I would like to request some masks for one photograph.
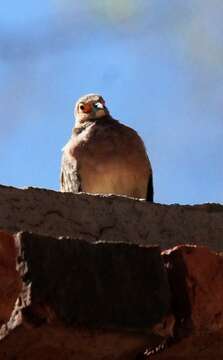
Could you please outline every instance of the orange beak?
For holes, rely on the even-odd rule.
[[[92,104],[91,103],[87,103],[83,105],[85,106],[84,107],[83,112],[87,113],[91,113],[92,109]]]

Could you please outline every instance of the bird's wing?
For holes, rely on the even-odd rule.
[[[153,186],[153,176],[151,171],[151,174],[148,180],[147,193],[146,200],[150,202],[153,202],[154,193]]]
[[[65,150],[62,156],[61,168],[60,183],[60,190],[63,192],[71,192],[75,193],[80,192],[82,192],[80,174],[79,176],[77,162],[70,159],[66,153]]]

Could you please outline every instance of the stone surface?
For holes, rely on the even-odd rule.
[[[75,238],[92,240],[121,241],[150,245],[156,244],[165,249],[180,244],[186,243],[208,245],[212,250],[223,251],[223,206],[216,204],[212,204],[189,206],[170,205],[150,204],[146,202],[122,197],[110,196],[98,196],[83,194],[60,193],[53,191],[29,188],[25,190],[4,186],[0,186],[0,228],[14,232],[24,230],[57,237],[61,235]]]
[[[150,352],[172,334],[174,343],[167,341],[167,346],[163,352],[151,356],[159,360],[192,359],[207,360],[211,358],[219,360],[223,358],[223,257],[204,247],[184,245],[163,252],[161,258],[159,248],[139,246],[135,244],[93,242],[64,238],[59,239],[27,233],[19,233],[15,237],[0,231],[0,316],[2,324],[15,324],[15,304],[20,300],[16,311],[25,306],[22,323],[0,342],[0,359],[9,360],[15,359],[24,360],[33,359],[52,360],[56,358],[63,360],[103,360],[145,360]],[[23,299],[24,283],[32,282],[31,293],[31,304]],[[25,263],[28,267],[28,271],[21,270]],[[170,313],[170,302],[172,306],[174,317]]]
[[[170,311],[170,297],[169,286],[159,247],[142,247],[134,244],[97,242],[93,244],[84,240],[60,239],[25,233],[19,235],[24,257],[28,266],[26,278],[31,284],[32,305],[26,312],[26,316],[35,323],[59,319],[68,325],[78,325],[130,328],[143,328],[148,329],[153,325],[160,322]]]
[[[222,330],[208,334],[188,337],[175,344],[162,352],[148,358],[143,355],[142,350],[148,342],[148,336],[142,333],[122,331],[113,331],[82,329],[71,329],[59,324],[53,323],[35,327],[28,327],[23,325],[16,329],[7,337],[1,341],[0,350],[0,359],[3,360],[53,360],[57,359],[64,360],[146,360],[150,359],[159,360],[221,360],[223,357],[223,332]]]
[[[6,323],[9,319],[13,310],[16,301],[21,291],[21,280],[19,274],[16,270],[16,263],[17,255],[14,237],[4,232],[0,231],[0,325]]]
[[[19,248],[17,247],[17,243],[14,237],[6,233],[7,232],[0,231],[0,339],[7,335],[10,330],[11,330],[19,324],[21,320],[21,309],[28,303],[24,304],[24,302],[28,295],[28,288],[24,286],[22,279],[23,269],[19,269],[18,266],[17,260],[19,253]]]
[[[148,341],[148,335],[138,332],[133,332],[121,330],[87,329],[77,329],[66,327],[61,324],[53,323],[51,324],[46,324],[36,327],[28,327],[24,325],[16,329],[7,337],[1,342],[0,349],[0,359],[3,360],[57,360],[55,359],[64,360],[135,360],[137,355],[141,349],[145,347]]]
[[[223,359],[223,257],[201,246],[179,246],[164,252],[162,258],[158,247],[147,247],[158,243],[163,248],[169,248],[177,244],[189,243],[194,244],[206,244],[210,248],[221,252],[223,247],[223,206],[215,204],[188,206],[152,204],[142,201],[112,196],[96,196],[84,194],[64,194],[57,192],[31,188],[24,190],[0,186],[0,228],[5,229],[12,233],[22,230],[31,231],[37,234],[24,233],[14,237],[4,232],[0,232],[0,339],[20,323],[19,312],[23,307],[23,323],[0,342],[0,360],[25,359],[38,359],[49,360],[57,358],[62,359],[135,360],[146,359],[144,352],[157,346],[172,334],[175,343],[153,358],[168,360],[180,359],[184,360],[195,359]],[[29,303],[29,284],[32,283],[32,304]],[[72,238],[58,239],[58,235]],[[171,345],[171,339],[167,339],[167,343]],[[29,265],[26,273],[26,260]]]
[[[160,353],[148,358],[149,357],[139,357],[134,360],[142,360],[202,360],[223,360],[223,330],[219,330],[208,334],[201,334],[188,337],[183,339],[179,342]]]
[[[210,251],[207,247],[185,246],[179,246],[167,251],[163,252],[163,257],[168,273],[173,300],[173,310],[180,327],[191,332],[191,330],[197,333],[208,332],[217,330],[223,327],[223,256]]]

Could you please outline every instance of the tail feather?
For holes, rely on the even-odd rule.
[[[147,190],[147,195],[146,200],[150,202],[153,202],[154,195],[153,182],[153,178],[152,173],[150,177],[151,178],[149,178]]]

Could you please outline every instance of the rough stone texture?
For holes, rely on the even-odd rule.
[[[203,247],[191,246],[179,246],[163,252],[162,259],[158,247],[145,247],[134,244],[112,243],[93,243],[82,240],[60,239],[26,233],[17,234],[14,238],[6,233],[0,232],[0,316],[2,322],[8,322],[16,316],[14,304],[18,298],[22,299],[23,285],[21,278],[32,285],[32,303],[24,302],[23,323],[0,342],[0,360],[25,360],[32,359],[53,360],[57,358],[64,360],[145,360],[154,348],[167,339],[168,345],[162,353],[155,354],[154,358],[160,360],[192,359],[207,360],[211,358],[219,360],[223,358],[223,257]],[[170,298],[169,289],[171,289],[172,309],[177,322],[170,313]],[[25,259],[28,266],[28,272],[20,271]],[[174,335],[173,343],[168,342],[170,334]],[[20,299],[19,309],[23,306]]]
[[[130,332],[118,330],[114,331],[79,329],[71,329],[56,323],[42,325],[38,327],[29,327],[25,324],[16,329],[7,337],[1,341],[0,350],[0,360],[10,360],[14,359],[19,360],[54,360],[56,359],[65,360],[145,360],[149,357],[143,356],[142,350],[148,342],[148,335],[137,332]],[[175,344],[162,352],[150,357],[148,359],[165,360],[221,360],[223,357],[223,330],[207,334],[188,337]]]
[[[24,288],[23,282],[21,277],[24,272],[24,269],[18,269],[17,259],[19,254],[19,250],[17,246],[17,242],[15,241],[14,237],[0,230],[0,340],[9,333],[8,332],[18,325],[21,321],[21,309],[28,304],[23,301],[28,295],[28,288]]]
[[[112,331],[81,329],[71,329],[58,324],[53,323],[50,325],[46,324],[35,328],[28,327],[24,325],[16,329],[7,337],[1,341],[0,350],[0,360],[53,360],[57,359],[62,360],[160,360],[223,360],[223,330],[209,334],[204,334],[183,339],[178,343],[170,347],[161,353],[148,357],[143,356],[142,350],[148,342],[148,336],[136,332]]]
[[[153,358],[168,360],[180,359],[185,360],[193,359],[206,360],[223,358],[223,257],[203,247],[189,246],[179,246],[163,253],[162,260],[157,246],[151,248],[136,245],[161,245],[164,249],[180,243],[205,244],[216,251],[223,251],[223,206],[215,204],[188,206],[151,204],[141,201],[121,197],[64,194],[40,189],[28,189],[24,190],[0,186],[0,228],[6,229],[11,233],[22,230],[31,231],[39,235],[23,234],[14,238],[8,234],[0,233],[0,339],[17,325],[21,319],[18,315],[23,307],[23,323],[0,342],[0,360],[50,359],[107,360],[137,360],[149,358],[145,354],[165,340],[171,345],[171,340],[176,343]],[[29,305],[28,289],[30,280],[32,284],[32,303]],[[75,239],[57,239],[61,235]],[[107,242],[94,243],[99,240],[106,240]],[[169,288],[171,292],[171,310],[170,305]],[[166,277],[163,270],[165,265],[167,272]],[[173,333],[174,339],[168,338]],[[25,259],[28,263],[28,274]]]
[[[163,252],[164,261],[167,269],[173,298],[173,309],[177,320],[177,324],[182,329],[191,332],[191,330],[197,333],[208,332],[217,330],[223,327],[223,257],[211,251],[206,247],[186,246],[180,246],[171,250]]]
[[[35,321],[48,321],[48,319],[58,318],[68,325],[84,325],[91,326],[144,328],[148,329],[153,325],[160,322],[170,311],[170,294],[167,276],[161,256],[159,247],[142,247],[134,244],[116,243],[106,243],[100,242],[93,244],[83,240],[59,239],[30,234],[22,232],[20,239],[24,257],[29,268],[25,278],[31,283],[32,305],[26,315]]]
[[[62,324],[52,323],[43,325],[36,327],[29,327],[25,324],[16,329],[7,337],[1,342],[0,349],[0,360],[57,360],[55,359],[63,360],[135,360],[137,355],[141,349],[145,347],[148,342],[148,335],[138,332],[133,332],[121,330],[117,330],[83,329],[77,329],[66,327]]]
[[[24,230],[57,237],[61,235],[75,238],[92,240],[121,241],[150,245],[157,244],[164,248],[169,248],[178,244],[186,243],[208,245],[212,250],[223,251],[223,206],[216,204],[212,204],[189,206],[170,205],[150,204],[146,202],[117,196],[98,196],[83,194],[60,193],[53,191],[29,188],[24,190],[4,186],[0,186],[0,228],[14,232]]]
[[[154,356],[150,357],[143,356],[135,358],[135,360],[197,360],[223,360],[223,330],[222,330],[207,334],[201,334],[188,337],[183,339],[179,342],[160,353]]]
[[[20,278],[19,274],[16,270],[16,260],[17,256],[14,238],[8,234],[0,231],[0,300],[0,326],[8,321],[14,308],[16,300],[21,292],[22,286],[22,282]]]

